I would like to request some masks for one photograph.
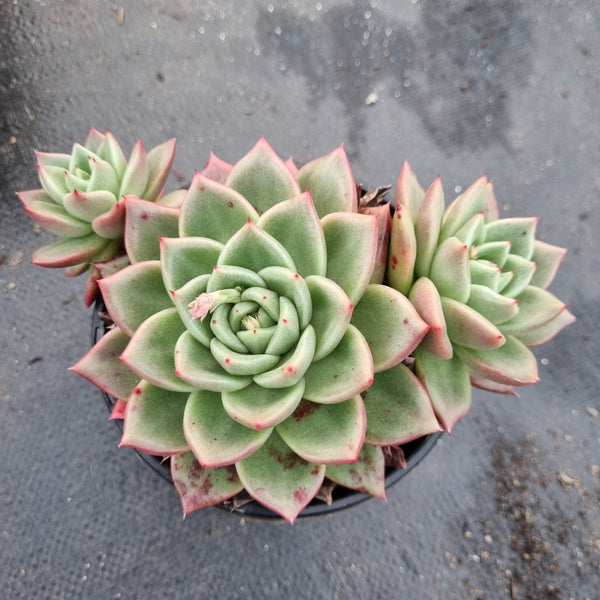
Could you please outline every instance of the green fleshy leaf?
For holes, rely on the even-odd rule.
[[[63,238],[76,238],[85,236],[93,232],[90,224],[71,215],[62,207],[53,202],[49,202],[42,200],[35,200],[30,202],[25,206],[25,210],[32,220],[51,233],[59,236]]]
[[[295,271],[277,266],[272,266],[261,270],[258,274],[265,282],[265,286],[292,301],[297,311],[300,329],[304,329],[312,320],[312,300],[308,286],[305,280]]]
[[[129,266],[111,276],[101,280],[100,287],[109,312],[114,321],[127,335],[131,336],[144,320],[162,310],[173,306],[171,298],[163,286],[160,261],[148,261]]]
[[[131,339],[117,327],[107,332],[76,364],[72,366],[71,370],[90,381],[99,388],[108,394],[121,400],[126,401],[140,380],[139,376],[125,366],[119,359]]]
[[[228,265],[221,265],[214,268],[207,286],[207,292],[209,293],[225,289],[233,289],[240,287],[243,289],[254,286],[259,287],[267,287],[266,282],[260,276],[250,269]]]
[[[32,262],[38,266],[49,267],[67,267],[91,261],[109,242],[92,232],[86,236],[75,238],[66,238],[42,247],[35,251],[32,258]]]
[[[141,141],[139,139],[133,149],[128,162],[127,167],[123,175],[119,191],[119,196],[125,196],[130,195],[142,198],[148,182],[149,170],[147,156]]]
[[[312,275],[325,275],[327,266],[327,251],[323,231],[310,194],[307,192],[299,196],[275,205],[262,215],[258,222],[259,227],[268,233],[285,247],[294,261],[298,272],[303,278]]]
[[[530,260],[533,254],[536,227],[539,220],[538,218],[506,218],[486,224],[485,229],[485,236],[486,242],[507,240],[512,242],[511,253],[520,256],[526,260]]]
[[[415,272],[417,277],[428,276],[434,254],[438,244],[438,239],[445,207],[443,190],[440,177],[438,177],[426,192],[421,202],[420,208],[415,220],[415,234],[417,246],[417,252],[415,262]]]
[[[260,215],[276,204],[283,201],[300,195],[301,191],[295,179],[285,164],[262,137],[257,144],[234,166],[227,180],[227,186],[238,192],[247,199]]]
[[[327,277],[339,285],[348,296],[352,303],[356,304],[362,296],[371,278],[377,256],[377,220],[374,216],[352,213],[333,213],[325,216],[321,221],[327,246]]]
[[[512,298],[501,295],[495,292],[491,289],[485,286],[472,284],[469,298],[467,305],[472,308],[486,319],[495,325],[499,325],[515,317],[519,312],[519,308],[518,301]]]
[[[440,244],[434,256],[431,267],[430,278],[436,286],[441,296],[449,298],[461,303],[465,303],[469,296],[471,283],[470,278],[470,270],[468,252],[468,247],[455,237],[451,237]]]
[[[335,349],[324,358],[311,364],[305,375],[306,385],[304,397],[315,402],[324,403],[335,403],[346,400],[365,390],[373,383],[373,370],[372,357],[367,342],[356,327],[349,325],[342,339]]]
[[[316,336],[316,345],[314,361],[319,361],[331,353],[338,344],[346,331],[351,318],[354,307],[347,295],[338,284],[324,277],[316,276],[310,276],[306,280],[312,303],[312,317],[310,321],[315,330]]]
[[[469,260],[469,270],[472,285],[481,285],[489,288],[494,291],[498,292],[500,287],[500,279],[501,269],[496,264],[486,260]]]
[[[90,158],[90,168],[91,174],[88,182],[86,191],[90,192],[94,191],[103,190],[109,191],[117,197],[124,195],[120,193],[119,181],[115,172],[111,165],[105,161],[99,159]]]
[[[163,206],[171,208],[175,208],[180,209],[187,193],[187,190],[183,189],[179,189],[162,196],[154,202],[157,205]]]
[[[43,187],[46,192],[58,205],[63,206],[63,197],[72,191],[67,188],[65,177],[65,169],[57,166],[42,166],[38,165],[38,176]]]
[[[413,283],[417,248],[413,219],[410,209],[402,203],[397,205],[392,222],[390,239],[387,275],[389,285],[407,296]]]
[[[233,375],[240,376],[249,376],[261,373],[273,368],[280,360],[280,356],[269,354],[244,354],[233,351],[216,338],[212,339],[210,348],[213,356],[217,362],[224,370]]]
[[[168,290],[177,290],[191,280],[199,276],[211,274],[223,247],[220,243],[208,238],[199,238],[190,237],[186,238],[160,238],[160,256],[163,279]]]
[[[220,393],[205,390],[199,390],[191,394],[187,403],[183,420],[183,426],[186,438],[192,451],[202,465],[206,467],[219,467],[229,465],[248,457],[260,448],[270,436],[272,429],[256,430],[244,426],[229,417],[223,407]]]
[[[428,395],[423,385],[415,375],[402,363],[392,368],[376,375],[372,386],[363,394],[367,417],[367,429],[365,439],[366,443],[382,446],[401,444],[439,430],[439,425],[436,418]]]
[[[286,297],[280,295],[279,300],[280,306],[278,322],[271,338],[268,346],[265,351],[268,354],[282,355],[292,349],[299,337],[300,331],[297,312],[294,304]]]
[[[279,321],[280,311],[279,295],[275,292],[269,289],[262,287],[251,287],[244,290],[241,295],[242,301],[247,301],[254,302],[261,306],[274,321]]]
[[[389,243],[392,223],[391,206],[389,202],[378,206],[369,206],[361,208],[359,212],[363,214],[371,215],[377,217],[377,256],[374,269],[369,283],[375,283],[380,284],[384,281],[387,268],[388,255],[389,251]]]
[[[95,218],[92,222],[92,227],[95,233],[104,238],[116,240],[122,240],[124,234],[125,224],[125,202],[121,199],[115,203],[109,211]]]
[[[441,298],[437,289],[430,279],[423,277],[415,282],[410,292],[409,299],[421,317],[429,326],[429,330],[422,340],[420,345],[429,352],[441,359],[448,359],[452,357],[453,352],[451,343],[448,337],[446,323],[442,308]]]
[[[547,288],[554,278],[561,262],[566,252],[565,248],[548,244],[539,240],[535,240],[533,254],[531,259],[536,265],[536,269],[532,278],[530,284],[542,288]]]
[[[133,447],[148,453],[163,456],[167,456],[187,451],[189,447],[184,435],[183,419],[185,407],[190,394],[163,389],[142,380],[133,391],[127,402],[123,433],[120,446]]]
[[[458,239],[469,247],[478,245],[484,243],[485,239],[485,234],[484,215],[480,212],[475,215],[456,232],[454,237],[457,237]]]
[[[64,196],[64,208],[72,215],[77,218],[91,223],[97,217],[110,211],[117,201],[116,196],[109,191],[105,190],[97,190],[99,191],[88,192],[74,191]]]
[[[477,259],[490,261],[499,267],[503,266],[510,252],[512,244],[510,241],[500,241],[496,242],[486,242],[476,247],[476,255]]]
[[[75,173],[65,172],[65,184],[69,192],[72,192],[77,190],[86,191],[88,188],[88,184],[87,173],[77,169]]]
[[[236,334],[239,339],[250,352],[254,354],[262,354],[266,352],[266,350],[270,343],[276,328],[276,326],[269,327],[261,327],[249,330],[240,329]],[[298,337],[297,335],[296,340],[297,342]]]
[[[449,434],[458,421],[466,415],[471,405],[471,385],[468,369],[457,356],[447,360],[440,359],[419,347],[415,353],[415,372],[426,388],[438,419]]]
[[[92,257],[91,263],[92,262],[96,271],[97,269],[97,265],[98,265],[106,261],[111,261],[122,256],[122,239],[109,239],[106,245]]]
[[[316,465],[303,460],[288,447],[275,430],[264,445],[250,457],[236,464],[236,469],[241,480],[249,494],[258,502],[292,522],[317,493],[321,486],[325,475],[325,465]]]
[[[195,339],[190,332],[185,332],[179,339],[175,348],[175,363],[177,376],[198,388],[218,392],[236,391],[247,387],[252,381],[251,377],[230,375],[217,363],[210,350]]]
[[[98,151],[105,137],[105,134],[103,134],[96,129],[90,126],[84,145],[89,151],[94,152]]]
[[[276,430],[288,446],[297,454],[309,462],[320,464],[338,464],[356,461],[363,443],[366,427],[366,414],[360,394],[341,403],[323,404],[303,400],[290,418],[276,426]]]
[[[58,167],[62,168],[64,170],[68,170],[70,164],[71,156],[70,154],[58,153],[50,153],[35,151],[36,160],[37,164],[41,167],[51,166]]]
[[[299,339],[295,349],[282,358],[282,362],[273,369],[257,375],[253,377],[254,382],[266,388],[283,388],[288,387],[297,383],[303,378],[313,359],[316,340],[315,333],[313,327],[309,325],[303,332]]]
[[[125,198],[126,208],[125,247],[132,263],[160,259],[160,246],[159,241],[160,237],[173,238],[178,237],[178,209],[163,206],[130,196]]]
[[[385,461],[383,450],[378,446],[364,444],[356,462],[349,464],[327,465],[326,476],[331,480],[338,484],[361,493],[368,494],[386,500],[385,483]]]
[[[241,375],[243,373],[235,373],[231,370],[237,370],[247,363],[249,356],[244,359],[238,360],[237,353],[248,354],[248,349],[230,326],[229,319],[229,315],[231,308],[231,304],[218,305],[210,317],[210,327],[212,332],[221,343],[213,349],[213,355],[216,350],[215,358],[223,366],[227,363],[228,367],[224,367],[228,372]],[[267,363],[273,362],[272,367],[279,360],[273,356],[270,360],[262,359]],[[258,371],[253,371],[245,374],[254,374]]]
[[[343,145],[330,154],[316,159],[303,166],[296,175],[302,191],[310,191],[318,214],[320,219],[328,214],[336,212],[356,212],[358,203],[354,178]],[[308,273],[312,274],[323,274],[321,273]]]
[[[91,173],[90,164],[91,159],[98,159],[105,160],[100,158],[96,152],[99,148],[99,146],[94,150],[86,146],[76,143],[74,143],[72,149],[68,170],[70,172],[74,172],[78,171],[87,173],[88,175]],[[104,134],[101,140],[104,140]]]
[[[408,162],[404,162],[401,168],[397,183],[394,203],[397,211],[402,207],[408,208],[409,213],[416,216],[419,211],[421,203],[425,193],[418,181]]]
[[[441,301],[449,338],[453,343],[470,348],[482,350],[492,350],[504,344],[505,339],[500,330],[492,323],[471,307],[451,299],[442,296]]]
[[[563,329],[575,321],[575,317],[565,307],[563,311],[547,322],[535,328],[522,332],[514,334],[514,337],[524,344],[529,347],[534,347],[539,346],[547,342],[556,336]]]
[[[175,152],[176,140],[173,138],[155,147],[147,153],[147,158],[148,174],[146,187],[141,197],[147,200],[154,202],[160,195],[171,168]]]
[[[539,379],[535,357],[527,347],[513,336],[507,335],[505,344],[494,350],[477,350],[464,348],[455,345],[454,349],[459,358],[465,363],[474,377],[493,381],[501,384],[521,386],[537,383]]]
[[[171,457],[171,475],[174,486],[180,497],[184,515],[187,515],[196,510],[213,506],[226,500],[242,490],[243,486],[233,466],[209,468],[201,466],[192,452],[188,452]]]
[[[360,301],[356,306],[352,315],[351,323],[358,328],[365,338],[372,354],[375,373],[385,370],[397,364],[410,355],[428,331],[429,327],[421,318],[416,310],[407,298],[392,288],[382,285],[372,284],[367,287]]]
[[[515,298],[519,296],[522,292],[530,283],[535,272],[536,267],[534,263],[517,255],[510,254],[505,262],[499,282],[497,291],[508,297]]]
[[[210,348],[210,342],[214,334],[212,332],[209,319],[193,319],[190,313],[190,304],[201,294],[205,292],[207,283],[210,275],[202,275],[191,280],[184,286],[172,293],[173,302],[178,310],[180,318],[192,336],[206,347]]]
[[[294,411],[302,399],[305,385],[303,379],[294,385],[280,389],[268,389],[253,383],[241,390],[232,392],[223,392],[222,396],[223,406],[231,418],[252,429],[261,430],[276,425],[289,417]]]
[[[264,268],[271,266],[281,266],[296,272],[295,264],[286,249],[270,235],[259,228],[249,220],[225,245],[219,258],[218,264],[242,267],[257,272]]]
[[[513,334],[522,333],[540,327],[555,317],[566,308],[565,304],[549,292],[541,288],[531,286],[527,286],[518,297],[518,311],[515,317],[502,324],[502,331],[507,334]]]
[[[166,390],[178,392],[192,392],[196,387],[177,376],[175,359],[176,345],[180,336],[185,332],[185,328],[179,317],[177,309],[173,307],[161,311],[146,319],[137,329],[121,358],[128,367],[150,383]]]
[[[109,163],[113,168],[119,180],[123,178],[127,165],[127,161],[121,147],[115,137],[111,132],[107,131],[102,140],[95,153],[103,160]]]
[[[234,166],[217,157],[212,151],[204,168],[200,171],[200,175],[218,183],[225,184],[230,173]]]
[[[499,393],[507,395],[518,396],[514,386],[500,383],[490,380],[471,375],[470,379],[471,381],[471,385],[477,388],[494,393]]]
[[[258,214],[252,206],[240,193],[197,173],[182,204],[179,228],[179,232],[182,237],[196,236],[209,238],[224,244],[248,221],[258,222]]]
[[[483,175],[449,205],[445,212],[440,233],[440,242],[453,236],[470,220],[478,213],[483,212],[486,223],[490,220],[489,213],[494,207],[489,205],[490,199],[488,191],[488,185],[487,176]]]

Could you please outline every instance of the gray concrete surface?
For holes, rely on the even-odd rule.
[[[5,0],[0,6],[0,248],[1,348],[0,379],[0,597],[11,599],[357,599],[598,599],[600,556],[599,310],[600,150],[600,4],[594,0],[473,0],[228,2],[191,0]],[[493,181],[504,215],[541,215],[540,237],[570,250],[552,288],[579,320],[539,352],[542,382],[514,398],[476,392],[471,413],[383,502],[372,500],[348,512],[289,525],[252,521],[211,508],[183,519],[176,494],[129,450],[117,450],[118,435],[95,388],[66,370],[88,349],[90,314],[82,305],[83,281],[30,265],[31,252],[53,237],[36,231],[13,193],[37,186],[33,150],[68,151],[73,140],[84,140],[89,125],[113,131],[128,151],[139,136],[148,147],[176,135],[178,147],[169,189],[185,184],[213,151],[229,161],[237,160],[263,133],[278,152],[303,162],[345,142],[356,176],[369,185],[393,184],[405,157],[425,184],[441,174],[448,197],[486,172]]]

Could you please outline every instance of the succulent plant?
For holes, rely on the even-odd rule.
[[[440,422],[448,432],[469,409],[471,401],[471,384],[493,392],[515,394],[515,387],[536,383],[538,378],[536,357],[528,348],[544,344],[575,319],[563,303],[547,291],[566,250],[535,239],[538,218],[500,218],[492,185],[484,175],[446,207],[440,178],[436,179],[426,192],[421,187],[409,165],[404,163],[398,180],[388,260],[387,283],[408,297],[430,329],[414,353],[414,371],[427,389]]]
[[[114,326],[72,369],[118,399],[116,411],[123,411],[125,423],[121,445],[171,458],[171,471],[185,513],[221,502],[244,489],[256,500],[292,522],[319,490],[325,477],[339,484],[385,498],[383,450],[440,429],[425,387],[404,363],[430,329],[404,295],[381,282],[386,249],[385,228],[377,216],[358,213],[355,182],[342,147],[297,169],[290,161],[284,163],[263,139],[234,166],[212,156],[204,170],[196,174],[176,216],[163,207],[154,213],[162,231],[177,220],[177,234],[161,238],[157,249],[139,221],[147,206],[127,206],[126,244],[133,264],[98,282]]]
[[[175,149],[174,139],[157,146],[147,153],[139,140],[135,146],[128,161],[115,137],[109,132],[103,134],[92,127],[84,144],[74,143],[71,154],[36,152],[39,178],[43,188],[18,193],[27,213],[37,224],[62,239],[38,249],[34,254],[33,263],[47,267],[66,267],[65,274],[71,277],[89,271],[93,264],[105,265],[117,257],[117,262],[105,267],[109,272],[126,264],[126,259],[119,258],[125,253],[123,245],[125,218],[124,196],[133,196],[153,202],[160,198],[164,183],[170,170]],[[91,268],[84,296],[86,305],[91,305],[97,290],[95,282],[99,275],[98,270]]]

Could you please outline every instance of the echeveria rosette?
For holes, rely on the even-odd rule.
[[[258,501],[292,522],[319,490],[325,478],[385,498],[383,446],[399,444],[440,429],[424,387],[403,362],[429,330],[405,296],[387,286],[370,283],[378,253],[377,217],[358,214],[354,181],[343,148],[297,169],[279,159],[263,139],[233,167],[213,158],[205,170],[196,175],[183,202],[178,219],[179,237],[161,238],[159,258],[139,261],[99,283],[115,326],[73,369],[126,404],[123,445],[171,458],[172,475],[186,513],[221,502],[244,489]]]
[[[414,353],[414,371],[427,389],[440,422],[449,432],[471,407],[471,385],[495,392],[515,394],[515,387],[538,382],[537,361],[529,348],[547,342],[575,319],[566,306],[546,289],[552,280],[566,250],[535,239],[538,218],[500,218],[492,186],[484,175],[446,208],[440,178],[436,179],[427,191],[423,190],[409,166],[405,162],[398,180],[389,252],[387,277],[389,285],[407,295],[430,329]]]
[[[125,198],[131,196],[155,203],[161,196],[164,183],[170,170],[175,149],[175,139],[170,140],[146,152],[140,140],[134,147],[128,161],[112,132],[103,133],[91,128],[84,144],[74,143],[70,154],[36,152],[39,178],[43,188],[18,193],[26,211],[35,222],[61,239],[37,250],[33,257],[34,264],[47,267],[64,267],[66,276],[74,276],[90,271],[84,297],[86,305],[90,305],[97,293],[96,280],[104,266],[109,273],[125,264],[120,257],[125,253],[123,241],[125,228]],[[174,198],[164,197],[165,204],[171,204]],[[99,270],[92,265],[100,265]]]

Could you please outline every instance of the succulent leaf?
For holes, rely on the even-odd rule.
[[[452,357],[452,345],[448,337],[446,323],[442,307],[441,298],[437,289],[430,279],[423,277],[415,282],[410,292],[409,300],[415,308],[420,316],[429,326],[429,330],[423,338],[420,345],[427,351],[441,359],[448,359]]]
[[[223,406],[231,418],[248,427],[259,430],[274,426],[288,418],[295,410],[302,399],[305,386],[304,378],[294,385],[281,389],[271,389],[260,386],[254,383],[240,390],[229,392],[223,392],[222,396]]]
[[[171,168],[175,152],[176,144],[176,140],[173,138],[155,147],[147,153],[147,162],[148,170],[147,183],[142,196],[145,199],[152,202],[156,201],[162,194],[163,187]]]
[[[119,188],[119,196],[133,196],[142,197],[148,181],[149,169],[147,157],[146,153],[141,141],[139,139],[133,149],[131,154]]]
[[[343,146],[341,146],[332,153],[314,160],[303,166],[296,175],[302,191],[310,191],[315,204],[316,210],[321,219],[328,214],[338,212],[357,212],[357,198],[355,181]]]
[[[365,390],[371,385],[373,378],[373,370],[372,357],[367,342],[359,331],[350,324],[337,347],[324,358],[313,363],[308,369],[305,376],[306,381],[305,398],[320,403],[334,403],[346,400]]]
[[[542,288],[547,288],[554,278],[562,260],[566,252],[565,248],[549,244],[535,239],[533,253],[531,259],[536,265],[536,269],[529,284]]]
[[[356,304],[369,284],[377,256],[377,221],[375,217],[353,213],[332,213],[325,216],[321,221],[327,246],[327,277],[339,285],[348,296],[351,302]],[[350,255],[355,256],[355,260],[347,260]]]
[[[111,210],[117,201],[116,197],[112,192],[105,190],[101,190],[89,192],[76,190],[64,196],[63,201],[64,209],[77,218],[90,223],[99,216]]]
[[[260,218],[258,222],[259,227],[268,233],[285,247],[290,254],[296,266],[298,273],[303,277],[310,275],[325,275],[327,266],[327,251],[324,234],[310,194],[306,192],[299,196],[277,204],[264,213]],[[294,227],[289,226],[293,221]]]
[[[222,403],[220,394],[206,390],[197,390],[189,396],[183,418],[183,427],[186,438],[192,451],[202,465],[206,467],[220,467],[235,463],[249,456],[261,447],[270,436],[272,429],[256,430],[244,426],[229,417],[226,413]]]
[[[158,312],[147,319],[136,329],[128,346],[121,356],[121,360],[133,371],[150,383],[169,391],[180,392],[191,392],[195,389],[193,385],[179,378],[176,374],[175,357],[176,359],[175,349],[178,339],[184,333],[185,328],[178,316],[177,309],[173,307]]]
[[[382,449],[380,447],[367,444],[363,444],[360,454],[355,462],[348,464],[327,465],[326,470],[326,476],[336,483],[362,493],[369,494],[384,500],[386,499],[385,487],[385,461]]]
[[[560,313],[553,318],[545,323],[534,328],[514,334],[514,337],[524,344],[529,347],[534,347],[539,346],[549,341],[567,326],[575,321],[575,317],[565,307]]]
[[[211,274],[221,252],[223,245],[209,238],[189,237],[185,238],[160,238],[160,258],[162,275],[166,289],[170,291],[178,289],[197,276]]]
[[[146,261],[129,266],[109,277],[101,280],[100,284],[103,297],[111,317],[124,333],[131,336],[144,320],[162,310],[174,306],[171,299],[164,288],[161,271],[160,261]]]
[[[397,183],[395,195],[395,208],[397,212],[401,206],[406,207],[412,215],[418,215],[421,203],[425,193],[418,181],[408,162],[403,162]]]
[[[413,219],[410,209],[402,203],[398,203],[393,218],[390,239],[387,274],[389,285],[407,296],[414,281],[414,267],[416,259],[417,245]]]
[[[355,306],[351,321],[364,336],[369,346],[372,355],[375,373],[388,369],[406,359],[416,347],[429,329],[428,324],[422,320],[417,311],[406,297],[390,287],[371,283],[367,288],[359,303]],[[372,315],[385,315],[380,319],[374,319]]]
[[[417,252],[415,262],[415,273],[417,277],[428,276],[435,251],[437,247],[441,224],[445,208],[443,190],[441,183],[441,179],[438,177],[426,192],[423,198],[414,224],[417,247]]]
[[[420,347],[415,354],[415,371],[419,378],[425,386],[429,395],[438,419],[446,431],[450,433],[458,421],[469,411],[471,403],[471,384],[467,367],[457,356],[445,360],[438,358]]]
[[[261,138],[251,151],[234,166],[227,179],[227,186],[238,192],[251,203],[257,212],[261,214],[279,202],[300,195],[301,191],[296,180],[284,163],[275,153],[265,139]]]
[[[189,447],[184,435],[183,423],[184,413],[189,394],[170,391],[153,385],[146,381],[141,381],[133,391],[127,402],[125,423],[120,446],[139,448],[145,452],[162,456],[168,456],[187,451]]]
[[[361,213],[377,217],[377,253],[374,270],[369,283],[383,284],[387,267],[389,244],[392,223],[391,208],[390,202],[382,205],[371,207],[368,206],[360,209]]]
[[[511,249],[511,253],[519,256],[529,261],[533,254],[536,227],[539,220],[538,218],[506,218],[486,224],[485,229],[485,237],[486,241],[500,241],[507,240],[512,242]]]
[[[88,353],[72,366],[71,370],[90,381],[106,393],[121,400],[126,401],[138,383],[140,378],[123,364],[119,359],[131,339],[117,327],[107,332],[92,348]]]
[[[365,438],[366,443],[382,446],[401,444],[439,430],[439,425],[435,416],[427,391],[417,377],[402,363],[392,368],[376,375],[373,384],[363,395],[367,418],[367,428]]]
[[[306,461],[294,453],[285,443],[275,430],[262,447],[248,458],[236,464],[236,470],[245,488],[252,497],[292,523],[318,491],[323,481],[326,469],[325,465],[317,465]]]
[[[53,202],[49,202],[44,200],[30,200],[24,208],[32,220],[51,233],[64,238],[76,238],[86,236],[93,232],[90,224],[75,217],[70,214],[61,206]]]
[[[433,259],[430,271],[430,278],[436,286],[441,296],[449,298],[461,303],[467,302],[469,296],[471,284],[468,251],[468,246],[455,237],[450,237],[442,242],[437,249]]]
[[[160,259],[160,246],[159,241],[161,237],[176,237],[178,233],[178,221],[179,211],[175,208],[160,205],[136,198],[132,196],[125,197],[126,213],[124,240],[127,253],[132,263]]]
[[[200,171],[200,175],[218,183],[225,184],[230,173],[234,166],[217,157],[212,151],[204,168]]]
[[[233,466],[210,468],[201,466],[192,452],[185,452],[171,457],[171,476],[175,487],[180,497],[184,514],[187,515],[196,510],[216,505],[233,496],[242,490],[243,486]]]
[[[347,401],[333,404],[322,404],[303,399],[291,417],[276,426],[277,433],[293,451],[307,461],[319,464],[334,464],[355,462],[363,444],[366,426],[366,415],[362,399],[358,394]]]
[[[507,334],[505,344],[495,350],[480,350],[470,349],[455,345],[454,350],[457,355],[467,366],[471,374],[478,379],[487,379],[511,386],[521,386],[537,383],[539,379],[535,357],[527,347],[512,336]]]
[[[94,260],[95,256],[105,248],[108,242],[107,240],[100,238],[95,233],[91,233],[85,236],[76,238],[64,238],[36,250],[33,255],[32,262],[38,266],[51,267],[66,267],[80,264],[85,262],[88,263]]]
[[[183,237],[191,236],[206,237],[222,243],[226,242],[249,220],[258,222],[258,214],[249,201],[236,191],[200,174],[196,173],[183,202],[181,206],[181,214],[179,220],[179,234]]]
[[[96,217],[92,222],[92,226],[93,230],[99,237],[111,240],[119,240],[119,245],[123,237],[125,229],[125,204],[122,198],[114,204],[110,210]],[[113,257],[115,253],[111,253],[108,259]]]

